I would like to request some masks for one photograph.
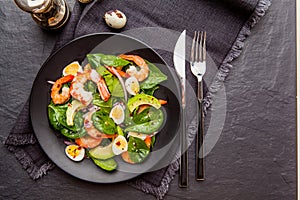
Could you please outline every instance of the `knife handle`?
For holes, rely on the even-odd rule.
[[[200,82],[198,82],[198,97],[199,109],[198,114],[199,118],[198,125],[198,131],[196,137],[196,180],[204,180],[204,153],[203,148],[204,130],[204,122],[203,105],[203,88],[202,81]]]
[[[180,161],[179,180],[179,187],[185,187],[185,189],[188,185],[188,157],[187,144],[186,125],[186,118],[185,109],[183,109],[182,118],[182,131],[180,137],[180,142],[181,154]]]

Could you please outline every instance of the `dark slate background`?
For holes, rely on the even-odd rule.
[[[233,63],[234,67],[225,83],[227,99],[227,109],[225,125],[217,144],[206,158],[206,181],[198,183],[193,180],[194,175],[193,166],[190,164],[190,187],[186,189],[179,189],[177,185],[177,175],[170,185],[170,190],[165,199],[241,199],[245,200],[256,199],[296,199],[296,77],[295,44],[295,0],[286,0],[284,1],[274,1],[265,17],[254,28],[251,35],[247,40],[242,55]],[[81,181],[65,173],[57,167],[41,180],[32,181],[11,153],[10,154],[3,144],[11,129],[29,94],[34,79],[40,67],[50,53],[57,36],[43,31],[34,23],[29,15],[20,11],[11,1],[0,1],[0,39],[1,43],[0,66],[0,137],[1,141],[0,150],[0,199],[56,199],[60,198],[69,199],[109,199],[154,199],[154,197],[138,191],[123,183],[108,185],[93,184]],[[72,1],[68,0],[72,6]]]

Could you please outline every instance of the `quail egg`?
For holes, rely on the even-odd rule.
[[[73,76],[77,75],[77,72],[83,72],[81,65],[80,66],[79,62],[75,61],[71,63],[66,66],[63,70],[63,76],[70,75],[75,75]]]
[[[111,109],[109,117],[113,119],[113,120],[116,124],[120,124],[124,121],[125,117],[124,109],[122,105],[118,104],[116,105]]]
[[[107,25],[112,28],[116,29],[120,29],[124,27],[126,25],[127,19],[124,13],[118,10],[110,10],[105,13],[104,17],[103,17]]]
[[[113,142],[112,146],[112,150],[115,155],[118,155],[128,150],[128,143],[125,137],[121,135],[120,135],[116,137]]]
[[[77,145],[71,144],[73,145],[69,145],[65,148],[65,152],[67,156],[67,157],[74,161],[79,161],[83,160],[83,159],[85,155],[85,149]]]
[[[128,79],[126,79],[125,83],[125,87],[129,94],[134,95],[138,94],[140,89],[139,83],[137,79],[133,76],[129,77]]]

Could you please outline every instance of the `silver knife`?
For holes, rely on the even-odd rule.
[[[188,185],[188,159],[187,144],[186,123],[186,114],[185,110],[186,104],[186,81],[185,60],[185,52],[186,30],[184,30],[179,37],[177,41],[174,49],[173,60],[176,71],[180,79],[181,91],[181,103],[182,107],[181,120],[182,122],[180,138],[180,146],[181,154],[180,161],[179,182],[179,187],[187,187]]]

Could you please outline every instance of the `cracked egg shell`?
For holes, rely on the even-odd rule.
[[[127,19],[124,13],[118,10],[110,10],[105,13],[104,17],[103,17],[107,25],[112,28],[116,29],[120,29],[124,27],[126,25]]]

